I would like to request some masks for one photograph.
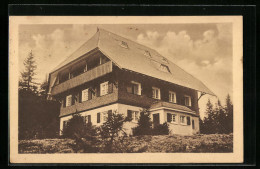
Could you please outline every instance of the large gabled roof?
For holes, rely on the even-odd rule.
[[[97,48],[105,55],[109,58],[120,68],[136,72],[159,79],[182,86],[189,88],[194,89],[198,91],[212,95],[216,95],[209,89],[199,80],[185,71],[175,64],[161,55],[156,51],[150,48],[115,34],[108,31],[99,28],[94,36],[73,53],[59,65],[55,69],[54,71],[59,69],[75,60],[93,50]],[[158,66],[162,64],[168,66],[170,73],[168,72],[161,71]],[[122,42],[126,43],[128,47],[122,47]]]

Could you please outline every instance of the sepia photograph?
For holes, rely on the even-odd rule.
[[[145,17],[134,16],[130,17],[66,16],[13,16],[9,17],[10,25],[10,51],[9,62],[10,106],[10,158],[13,163],[69,163],[73,162],[86,163],[109,163],[172,162],[176,163],[195,162],[205,163],[212,162],[243,162],[243,79],[242,16],[225,16]]]

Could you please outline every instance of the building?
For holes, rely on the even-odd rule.
[[[171,133],[189,135],[199,133],[199,114],[198,99],[204,94],[214,95],[203,83],[152,49],[107,31],[102,29],[97,29],[95,35],[67,58],[49,74],[49,89],[48,93],[51,98],[54,98],[61,101],[60,118],[60,131],[73,114],[78,113],[85,117],[86,123],[90,122],[94,125],[100,125],[106,120],[107,116],[110,112],[115,111],[132,117],[132,121],[125,124],[128,133],[131,134],[131,128],[137,125],[138,118],[142,109],[145,108],[149,110],[151,114],[151,119],[154,125],[168,122]]]

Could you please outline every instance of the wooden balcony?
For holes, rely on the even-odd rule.
[[[79,75],[73,78],[59,84],[53,87],[52,90],[51,94],[54,95],[56,95],[63,92],[75,87],[76,87],[92,80],[102,76],[111,72],[112,72],[112,62],[110,61],[108,62],[103,64]]]

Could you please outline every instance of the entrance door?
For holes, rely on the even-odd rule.
[[[159,125],[160,120],[159,119],[159,113],[155,114],[153,114],[153,124],[155,125]]]

